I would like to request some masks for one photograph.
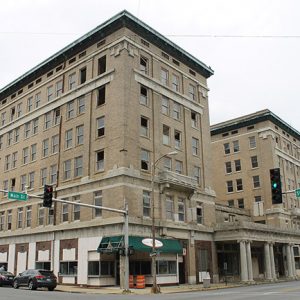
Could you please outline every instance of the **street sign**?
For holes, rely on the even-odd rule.
[[[295,191],[296,197],[300,197],[300,189],[296,189]]]
[[[17,192],[13,192],[9,191],[8,194],[8,198],[11,199],[16,200],[27,201],[28,199],[28,195],[24,193]]]

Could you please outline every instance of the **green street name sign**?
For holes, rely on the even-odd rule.
[[[8,194],[8,198],[11,199],[16,200],[27,201],[28,199],[28,195],[24,193],[17,192],[13,192],[9,191]]]
[[[296,197],[300,197],[300,189],[296,189],[295,191]]]

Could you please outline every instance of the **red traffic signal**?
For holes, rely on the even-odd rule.
[[[53,187],[49,185],[44,185],[44,189],[43,202],[43,206],[46,207],[51,208],[52,206],[53,191]]]

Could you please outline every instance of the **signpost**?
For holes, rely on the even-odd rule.
[[[10,199],[23,201],[27,201],[28,199],[28,195],[24,193],[16,192],[9,191],[8,194],[8,198]]]
[[[300,189],[296,189],[295,191],[296,197],[300,197]]]

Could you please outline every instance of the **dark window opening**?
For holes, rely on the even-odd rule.
[[[98,59],[98,75],[102,74],[106,72],[106,56],[104,56]]]
[[[105,93],[106,95],[105,91],[106,92],[105,86],[106,85],[102,86],[99,88],[98,89],[97,102],[97,106],[99,106],[105,104]]]
[[[80,84],[83,84],[86,80],[86,67],[85,67],[81,69],[80,72]]]

